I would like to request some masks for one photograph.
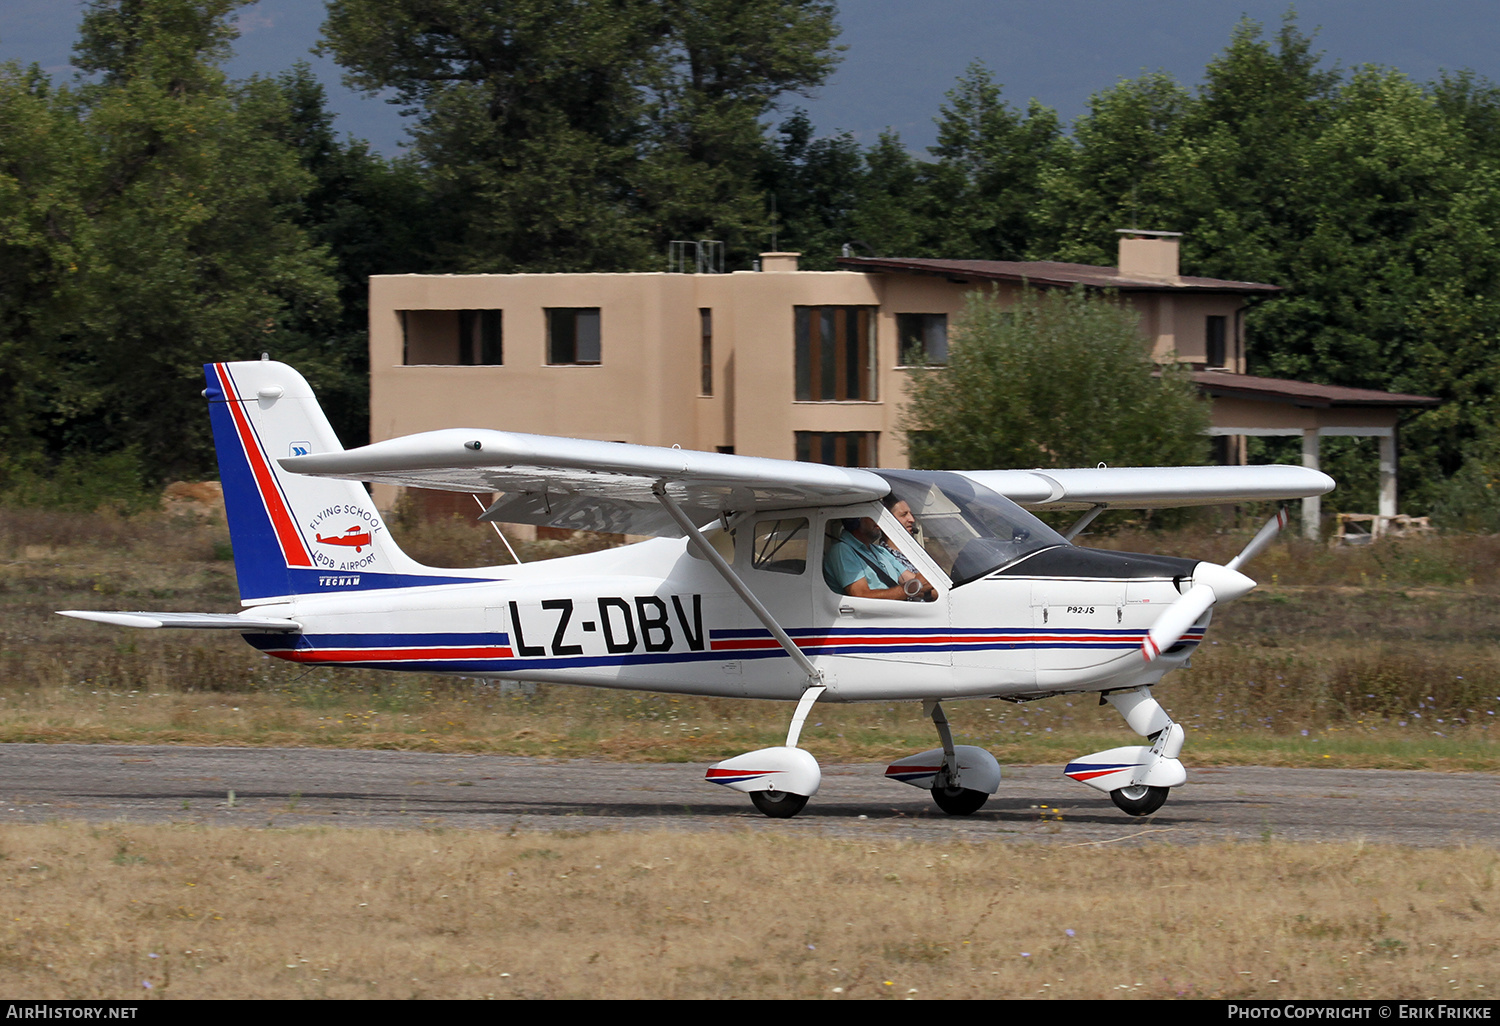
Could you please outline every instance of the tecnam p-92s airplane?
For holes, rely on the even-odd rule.
[[[972,814],[1000,787],[1000,764],[982,747],[954,744],[942,704],[962,699],[1029,700],[1099,692],[1146,742],[1078,757],[1065,775],[1106,793],[1126,814],[1149,815],[1187,778],[1180,755],[1185,734],[1151,693],[1164,674],[1185,664],[1203,637],[1216,603],[1241,597],[1255,586],[1239,569],[1285,526],[1280,512],[1229,564],[1079,548],[1071,540],[1099,511],[1299,498],[1327,492],[1334,481],[1315,470],[1290,466],[934,471],[854,469],[762,458],[476,429],[442,429],[343,451],[305,380],[292,367],[268,360],[207,365],[209,402],[243,606],[241,613],[66,612],[119,626],[236,629],[258,650],[292,662],[794,702],[786,744],[732,757],[708,769],[707,780],[744,792],[766,816],[795,816],[821,786],[819,763],[797,741],[814,702],[919,701],[936,728],[940,746],[891,763],[888,778],[925,789],[948,814]],[[650,536],[635,544],[547,561],[472,569],[427,568],[401,552],[361,481],[499,495],[480,519]],[[1083,510],[1069,531],[1059,534],[1027,510]]]

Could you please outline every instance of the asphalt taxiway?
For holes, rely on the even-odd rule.
[[[1371,770],[1189,767],[1189,781],[1153,816],[1136,819],[1117,811],[1107,797],[1062,776],[1060,766],[1005,767],[1001,789],[976,815],[952,818],[936,810],[925,792],[884,779],[881,764],[824,765],[822,790],[794,820],[769,820],[755,811],[746,796],[703,781],[705,766],[356,750],[44,744],[0,744],[0,824],[60,820],[192,823],[266,828],[295,826],[552,830],[628,829],[793,831],[836,835],[883,834],[915,839],[1077,844],[1204,843],[1233,840],[1354,841],[1415,845],[1500,844],[1500,776]]]

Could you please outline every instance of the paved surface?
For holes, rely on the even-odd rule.
[[[744,795],[706,783],[702,764],[655,765],[378,751],[0,744],[0,823],[70,820],[197,823],[261,827],[324,826],[551,830],[564,829],[774,830],[833,835],[893,834],[913,839],[1021,841],[1070,844],[1196,843],[1273,837],[1302,841],[1361,840],[1415,845],[1500,844],[1500,777],[1478,774],[1261,768],[1189,769],[1189,780],[1155,816],[1135,820],[1117,811],[1105,796],[1061,776],[1061,766],[1006,767],[1001,791],[974,817],[949,817],[935,810],[925,792],[883,779],[883,765],[825,765],[822,790],[795,820],[774,822],[755,812]]]

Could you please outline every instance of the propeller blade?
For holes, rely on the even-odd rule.
[[[1288,524],[1288,512],[1283,506],[1260,530],[1243,551],[1226,565],[1229,570],[1236,570],[1261,552],[1279,533]]]
[[[1203,614],[1219,600],[1229,601],[1242,597],[1255,587],[1255,581],[1229,567],[1200,561],[1195,567],[1192,578],[1194,585],[1160,615],[1142,643],[1142,653],[1146,662],[1151,662],[1180,641],[1182,637]]]
[[[1207,585],[1199,584],[1191,588],[1163,612],[1142,642],[1142,653],[1146,662],[1151,662],[1173,646],[1216,600],[1214,590]]]

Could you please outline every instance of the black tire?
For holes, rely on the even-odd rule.
[[[981,809],[990,795],[983,791],[958,787],[937,787],[932,789],[931,794],[936,805],[944,812],[950,815],[970,815]]]
[[[761,813],[772,818],[792,818],[802,811],[809,799],[809,796],[771,790],[749,791],[752,802]]]
[[[1168,798],[1170,788],[1142,785],[1136,785],[1110,791],[1110,796],[1117,808],[1132,816],[1147,816],[1159,810]]]

